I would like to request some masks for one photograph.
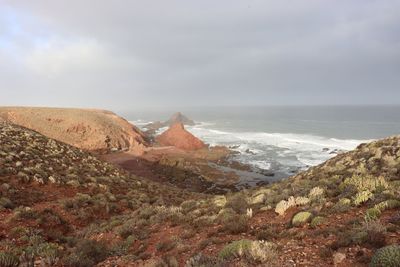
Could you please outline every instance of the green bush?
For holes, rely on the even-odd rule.
[[[357,193],[353,200],[353,201],[356,206],[360,206],[359,205],[366,202],[373,197],[373,195],[371,191],[367,190],[363,191],[361,191]]]
[[[293,226],[297,227],[303,225],[307,223],[311,220],[312,216],[313,215],[309,212],[303,211],[294,215],[294,216],[291,221]]]
[[[242,256],[245,252],[249,250],[253,241],[251,240],[245,239],[241,239],[243,240],[234,241],[231,243],[225,246],[219,253],[219,257],[223,259],[227,259],[227,260]]]
[[[310,225],[312,228],[316,228],[317,226],[322,224],[324,222],[325,218],[320,216],[318,216],[314,217],[311,221]]]
[[[400,246],[398,245],[390,245],[392,246],[388,246],[378,249],[376,252],[373,256],[370,265],[370,267],[396,267],[400,266]]]

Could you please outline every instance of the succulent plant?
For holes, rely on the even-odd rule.
[[[315,187],[311,189],[308,196],[309,196],[309,198],[313,200],[323,197],[324,193],[324,189],[323,189],[319,187]]]
[[[373,195],[371,191],[367,190],[363,191],[362,191],[358,193],[357,193],[353,200],[355,205],[357,206],[361,204],[366,202],[373,197]]]
[[[11,253],[5,252],[0,252],[0,266],[5,267],[11,267],[18,266],[19,264],[19,260],[17,256]]]
[[[323,223],[325,219],[325,218],[321,216],[318,216],[314,217],[311,221],[310,225],[313,229],[314,228],[319,225]]]
[[[254,241],[245,239],[234,241],[226,246],[219,252],[219,257],[224,260],[230,260],[234,258],[244,258],[251,262],[256,262],[263,263],[272,262],[276,257],[276,246],[274,243],[265,241]]]
[[[312,217],[312,215],[311,213],[306,211],[302,211],[294,215],[294,217],[292,219],[292,225],[298,227],[296,226],[300,226],[310,221]]]
[[[300,197],[302,196],[296,197],[290,196],[286,202],[286,200],[282,200],[276,205],[275,212],[279,214],[279,215],[283,215],[287,209],[288,209],[295,206],[301,206],[310,203],[310,199],[306,197]]]
[[[391,199],[384,201],[377,204],[373,207],[381,211],[383,211],[388,209],[392,209],[400,207],[400,201],[395,199]]]
[[[357,175],[353,175],[352,177],[345,179],[345,181],[339,186],[343,189],[349,186],[354,186],[357,190],[358,192],[367,191],[367,190],[373,192],[376,190],[381,189],[385,189],[389,186],[387,182],[384,177],[381,176],[377,177],[369,175],[365,176]]]
[[[378,219],[381,213],[382,212],[378,209],[374,207],[375,208],[371,208],[366,210],[365,219],[367,221],[374,220]]]
[[[240,257],[244,255],[245,251],[249,250],[251,246],[253,241],[251,240],[246,239],[242,239],[242,240],[233,241],[233,242],[227,245],[220,251],[219,256],[220,258],[225,259],[231,259],[236,257]]]
[[[373,256],[370,265],[370,267],[396,267],[400,266],[400,246],[398,245],[391,245],[378,249],[376,252]]]

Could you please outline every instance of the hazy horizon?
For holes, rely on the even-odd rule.
[[[44,106],[98,108],[114,110],[156,109],[191,107],[277,106],[400,105],[400,2],[393,0],[375,1],[371,0],[333,1],[312,0],[290,1],[195,1],[96,1],[13,1],[5,0],[0,3],[0,58],[1,106]]]

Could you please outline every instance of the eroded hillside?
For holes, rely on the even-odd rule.
[[[393,137],[361,146],[354,151],[340,155],[321,165],[282,181],[260,188],[227,195],[211,196],[191,193],[133,176],[78,149],[45,137],[40,134],[18,126],[2,123],[0,127],[0,194],[0,265],[13,266],[32,261],[49,266],[201,266],[365,266],[399,266],[400,216],[399,137]]]
[[[3,120],[35,130],[49,137],[66,143],[85,150],[104,152],[112,150],[128,150],[136,154],[142,154],[146,145],[145,136],[140,130],[112,112],[104,110],[86,109],[58,108],[11,107],[0,107],[0,116]]]

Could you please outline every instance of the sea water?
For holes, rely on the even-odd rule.
[[[280,177],[290,175],[299,170],[303,170],[319,164],[340,153],[356,148],[359,144],[388,136],[400,134],[400,106],[330,106],[326,107],[318,106],[290,107],[216,107],[145,110],[125,111],[119,112],[140,128],[150,122],[167,120],[172,113],[179,111],[196,122],[195,126],[189,126],[185,128],[210,145],[226,145],[238,152],[235,159],[259,169],[280,173]]]

